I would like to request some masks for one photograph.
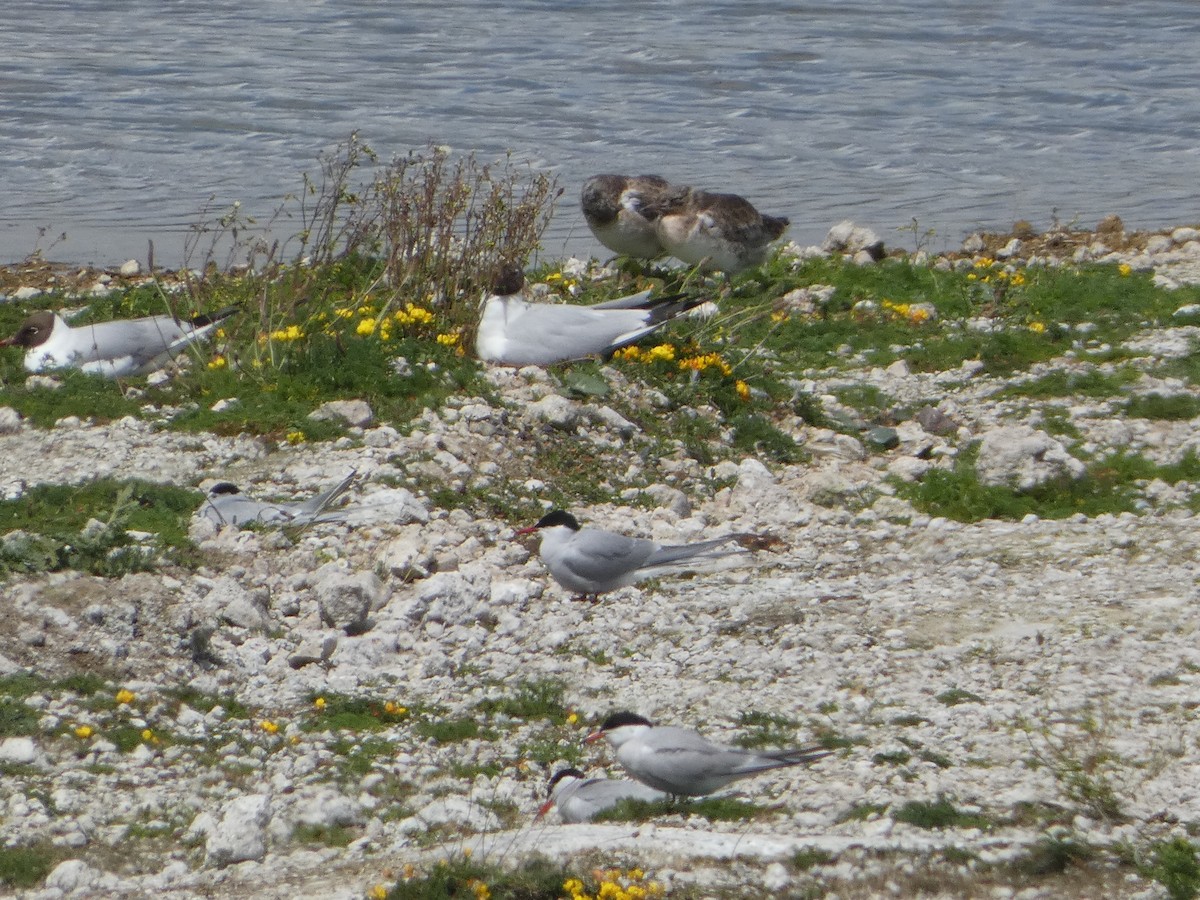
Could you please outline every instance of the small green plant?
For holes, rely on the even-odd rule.
[[[30,888],[40,883],[61,859],[60,851],[38,845],[26,847],[0,847],[0,885],[16,888]]]
[[[436,862],[427,872],[414,871],[396,883],[386,894],[387,900],[443,900],[450,897],[475,898],[486,896],[516,900],[559,900],[564,894],[564,885],[571,876],[570,871],[558,863],[534,856],[516,867],[504,867],[462,856]]]
[[[1180,836],[1168,841],[1157,842],[1150,847],[1151,859],[1139,867],[1143,874],[1163,885],[1172,900],[1192,900],[1200,894],[1200,862],[1197,857],[1197,847],[1190,841]]]
[[[837,817],[836,823],[840,824],[846,822],[865,821],[882,814],[888,810],[889,806],[885,804],[860,803],[852,806]]]
[[[1133,397],[1124,403],[1124,413],[1126,417],[1171,421],[1188,421],[1200,415],[1200,399],[1190,394],[1175,394],[1167,395],[1152,393]]]
[[[986,829],[992,826],[992,821],[983,815],[964,813],[957,809],[947,797],[939,797],[935,802],[912,801],[907,802],[898,810],[892,813],[893,820],[928,829],[961,828],[973,828]]]
[[[201,499],[196,492],[176,487],[135,480],[99,479],[79,485],[36,485],[14,500],[0,500],[0,534],[8,533],[0,541],[0,576],[7,572],[35,572],[73,569],[107,577],[153,569],[161,553],[182,562],[191,545],[187,537],[188,520]],[[132,529],[156,534],[156,542],[142,546],[129,533]]]
[[[514,693],[507,697],[482,700],[476,707],[482,712],[525,721],[548,720],[562,722],[568,714],[565,705],[565,685],[556,678],[537,681],[529,681],[518,684]]]
[[[300,824],[295,827],[292,834],[293,839],[299,843],[323,845],[329,847],[345,847],[355,839],[356,833],[353,829],[339,825],[320,825]]]
[[[417,722],[414,726],[414,731],[423,738],[433,740],[440,744],[455,743],[479,737],[486,737],[489,733],[482,730],[477,719],[467,716],[462,717],[439,719],[428,719]]]
[[[712,821],[739,821],[758,820],[773,814],[772,808],[728,797],[707,797],[695,799],[682,799],[668,798],[650,801],[628,798],[600,812],[595,818],[595,822],[645,822],[659,817],[676,814],[693,815]]]
[[[981,703],[985,702],[982,697],[967,690],[956,687],[954,687],[937,695],[935,699],[939,702],[946,706],[954,706],[965,703]]]
[[[1043,837],[1022,856],[1013,861],[1010,866],[1023,875],[1038,877],[1061,873],[1071,866],[1086,862],[1094,858],[1096,854],[1095,849],[1083,841],[1073,838],[1067,833],[1055,833]]]
[[[834,858],[829,852],[816,848],[805,848],[796,851],[790,859],[790,868],[796,872],[805,872],[815,867],[831,863]]]

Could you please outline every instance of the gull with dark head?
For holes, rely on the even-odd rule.
[[[735,533],[709,540],[684,545],[664,545],[651,540],[626,536],[595,528],[583,528],[572,514],[556,509],[542,517],[535,525],[519,529],[517,535],[541,532],[539,556],[551,575],[560,585],[586,599],[658,575],[694,571],[703,564],[746,551],[738,542],[749,539],[749,535]]]
[[[229,307],[211,314],[198,316],[188,320],[180,320],[168,315],[113,321],[72,327],[57,313],[45,311],[32,314],[10,338],[0,341],[0,346],[19,346],[25,348],[24,368],[32,373],[51,369],[76,368],[88,373],[117,378],[146,374],[163,367],[193,343],[206,337],[224,320],[238,311],[238,307]]]
[[[513,267],[502,272],[493,291],[485,296],[475,342],[477,354],[482,361],[511,366],[546,365],[593,356],[605,357],[649,334],[680,314],[705,302],[699,298],[684,298],[679,295],[652,298],[648,291],[587,306],[562,303],[541,303],[526,299],[523,294],[524,276],[519,268]]]
[[[710,794],[737,780],[775,769],[808,764],[830,755],[830,751],[818,746],[776,751],[761,751],[717,744],[689,729],[671,726],[656,726],[647,719],[632,712],[618,712],[608,717],[599,729],[586,737],[584,742],[591,743],[605,737],[615,751],[616,758],[629,774],[648,786],[675,796],[701,796]]]
[[[618,255],[642,259],[655,259],[665,252],[657,234],[655,222],[659,210],[674,196],[681,196],[687,192],[687,187],[671,185],[666,179],[656,175],[629,176],[614,174],[601,174],[588,179],[581,192],[581,208],[589,228],[600,243]]]
[[[664,799],[666,795],[639,782],[625,779],[589,778],[577,768],[566,768],[554,773],[549,782],[547,800],[540,808],[536,818],[540,818],[555,807],[564,822],[571,824],[590,821],[599,813],[627,799],[651,802]]]
[[[707,270],[718,270],[731,275],[762,264],[767,258],[770,244],[782,236],[789,224],[789,218],[761,214],[749,201],[739,195],[692,190],[683,195],[677,195],[658,211],[655,230],[665,251],[689,265],[701,266]]]

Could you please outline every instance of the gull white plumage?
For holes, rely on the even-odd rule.
[[[673,256],[688,264],[722,271],[729,275],[760,265],[766,260],[770,243],[780,238],[790,223],[788,218],[761,214],[749,201],[739,195],[694,190],[665,199],[661,208],[655,210],[656,233],[664,249]]]
[[[477,355],[484,361],[505,365],[546,365],[598,355],[605,356],[644,337],[678,315],[704,302],[697,298],[663,297],[651,298],[648,291],[588,306],[532,302],[520,296],[525,278],[519,269],[509,269],[499,279],[494,292],[485,297],[476,338]]]
[[[281,526],[302,526],[323,522],[341,521],[350,510],[346,509],[330,509],[331,505],[347,491],[356,476],[356,470],[352,472],[331,489],[302,502],[272,502],[256,500],[241,493],[238,487],[228,482],[221,482],[210,488],[207,498],[195,514],[213,522],[218,528],[228,526],[239,528],[252,524],[263,524]]]
[[[600,243],[618,255],[642,259],[654,259],[665,253],[656,229],[657,211],[665,205],[669,198],[687,191],[687,187],[671,185],[666,179],[656,175],[629,176],[614,174],[603,174],[589,178],[584,184],[581,195],[581,208],[589,228]]]
[[[117,378],[146,374],[164,366],[195,342],[206,337],[225,319],[237,312],[238,307],[229,307],[214,313],[182,321],[167,315],[71,326],[59,315],[48,310],[29,316],[14,335],[0,342],[0,346],[18,346],[26,348],[23,367],[32,373],[49,369],[76,368],[88,373]]]
[[[626,779],[590,778],[577,768],[566,768],[554,773],[549,782],[547,800],[540,808],[536,818],[540,818],[555,807],[564,823],[574,824],[591,821],[597,814],[627,799],[654,801],[664,799],[665,794],[639,782]]]
[[[585,597],[592,596],[632,584],[639,580],[663,574],[694,570],[701,564],[746,551],[738,542],[753,538],[745,534],[730,534],[710,540],[680,545],[664,545],[651,540],[626,536],[599,529],[582,527],[572,514],[556,509],[545,515],[535,525],[517,530],[519,535],[541,531],[539,556],[553,578],[565,588]]]
[[[701,796],[710,794],[737,780],[774,769],[808,764],[827,756],[831,752],[817,746],[777,751],[759,751],[713,743],[695,731],[673,726],[656,726],[647,719],[632,712],[619,712],[608,717],[599,729],[585,738],[587,744],[605,737],[614,749],[617,760],[629,774],[648,786],[675,796]]]

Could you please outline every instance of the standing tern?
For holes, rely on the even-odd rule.
[[[831,751],[815,746],[783,751],[758,751],[712,743],[695,731],[673,726],[655,726],[647,719],[631,712],[618,712],[608,717],[599,729],[585,738],[585,744],[606,738],[615,750],[617,759],[629,774],[648,786],[676,796],[703,796],[714,792],[736,780],[774,769],[810,763],[829,755]]]
[[[656,231],[657,210],[663,207],[670,198],[687,191],[686,187],[672,186],[666,179],[656,175],[629,176],[603,173],[588,179],[584,184],[581,195],[581,208],[589,228],[600,243],[618,255],[650,260],[663,255],[664,250]]]
[[[518,529],[518,536],[541,531],[539,556],[554,579],[565,588],[581,595],[580,599],[616,589],[656,575],[686,571],[700,563],[747,551],[739,542],[753,540],[753,535],[736,533],[705,541],[681,545],[663,545],[651,540],[626,536],[594,528],[582,528],[573,515],[556,509],[542,517],[535,525]]]
[[[245,495],[233,483],[221,482],[210,488],[208,496],[195,515],[211,520],[218,528],[228,526],[239,528],[252,524],[263,524],[281,526],[304,526],[321,522],[339,521],[350,511],[346,509],[328,509],[349,487],[358,473],[353,469],[349,475],[333,488],[302,502],[271,502],[256,500]]]
[[[648,291],[588,306],[531,302],[520,296],[525,277],[518,268],[504,272],[493,292],[485,297],[476,338],[477,354],[483,361],[512,366],[545,365],[597,355],[606,356],[642,338],[676,316],[705,302],[701,299],[672,296],[651,298]]]
[[[696,190],[670,198],[656,216],[656,229],[659,240],[667,252],[689,265],[701,265],[707,269],[719,270],[731,275],[763,263],[766,259],[770,243],[781,237],[789,224],[789,218],[761,214],[750,202],[741,196]]]
[[[0,346],[18,346],[26,348],[23,367],[30,372],[59,368],[77,368],[87,373],[116,378],[146,374],[164,366],[191,344],[209,335],[220,322],[237,312],[239,308],[231,306],[217,312],[182,321],[168,315],[113,321],[72,327],[59,315],[50,311],[39,312],[29,316],[12,337],[0,341]]]
[[[596,815],[626,799],[632,799],[650,802],[665,799],[665,794],[639,782],[623,779],[587,778],[583,772],[574,768],[566,768],[558,771],[551,777],[548,787],[548,799],[539,809],[537,818],[541,818],[552,808],[556,807],[563,821],[572,824],[591,821]]]

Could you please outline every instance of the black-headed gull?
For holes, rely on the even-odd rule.
[[[674,726],[655,726],[648,719],[631,712],[619,712],[608,717],[599,729],[585,738],[587,744],[605,737],[614,749],[617,760],[628,773],[646,785],[676,796],[701,796],[710,794],[739,779],[774,769],[811,763],[829,755],[830,751],[817,746],[778,751],[758,751],[713,743],[694,731]]]
[[[781,236],[790,223],[788,218],[761,214],[749,201],[738,195],[694,190],[684,195],[677,195],[656,212],[655,222],[658,239],[669,254],[690,265],[700,265],[709,270],[719,270],[730,275],[761,264],[766,259],[770,244]]]
[[[590,778],[577,768],[566,768],[558,771],[551,777],[548,786],[548,800],[540,807],[537,817],[542,817],[552,808],[556,808],[562,820],[566,823],[573,824],[591,821],[597,814],[627,799],[632,799],[650,802],[665,799],[665,794],[639,782],[626,779]]]
[[[482,361],[513,366],[546,365],[593,356],[606,356],[640,339],[681,313],[706,302],[698,298],[663,297],[651,298],[648,291],[588,306],[528,301],[521,296],[524,278],[519,269],[510,269],[503,274],[492,292],[485,297],[476,337],[476,351]]]
[[[229,307],[217,312],[182,321],[168,315],[113,321],[71,327],[61,316],[51,311],[39,312],[29,316],[13,336],[0,342],[0,346],[18,346],[26,348],[23,367],[32,373],[49,369],[76,368],[88,373],[117,378],[146,374],[164,366],[191,344],[209,335],[220,322],[237,312],[239,307]]]
[[[554,579],[565,588],[587,597],[616,589],[656,575],[694,570],[699,564],[746,551],[738,542],[752,539],[751,535],[731,534],[709,540],[684,545],[664,545],[651,540],[626,536],[600,529],[582,527],[572,514],[556,509],[545,515],[535,525],[517,530],[518,535],[542,532],[538,555]]]
[[[666,179],[656,175],[629,176],[614,174],[595,175],[584,183],[581,195],[581,208],[589,228],[600,243],[618,255],[651,260],[664,254],[664,250],[656,232],[655,217],[671,196],[687,192],[687,187],[671,185]]]
[[[219,528],[227,526],[238,528],[253,524],[262,524],[280,526],[302,526],[323,522],[341,521],[350,510],[329,508],[351,485],[357,473],[352,472],[331,489],[302,502],[272,502],[256,500],[243,494],[237,486],[227,482],[220,482],[210,488],[206,499],[195,515],[211,520]]]

